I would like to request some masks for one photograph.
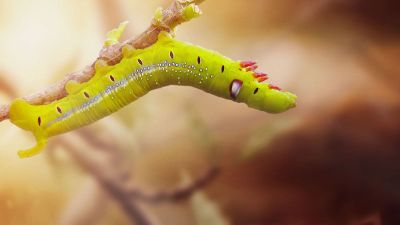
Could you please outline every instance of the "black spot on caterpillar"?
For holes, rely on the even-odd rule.
[[[258,92],[259,88],[258,87],[254,90],[253,94],[256,94]]]
[[[38,120],[38,125],[41,126],[41,117],[38,117],[37,122]]]

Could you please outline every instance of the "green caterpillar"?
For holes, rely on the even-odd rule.
[[[264,82],[267,78],[266,74],[255,72],[256,66],[254,62],[244,62],[234,61],[215,52],[196,46],[175,40],[165,32],[160,34],[156,43],[145,49],[135,49],[123,48],[123,59],[117,64],[112,66],[97,64],[95,75],[87,82],[80,84],[71,82],[66,85],[68,95],[64,98],[45,105],[32,105],[22,99],[17,99],[12,102],[9,114],[11,122],[21,128],[33,132],[37,142],[36,146],[27,150],[18,151],[18,155],[22,158],[38,154],[46,145],[48,137],[67,132],[92,123],[116,111],[147,93],[151,90],[169,85],[177,85],[192,86],[221,97],[239,102],[244,102],[250,107],[272,113],[282,112],[295,106],[296,96],[288,92],[283,92],[279,88]],[[119,37],[124,28],[120,29],[115,36]]]

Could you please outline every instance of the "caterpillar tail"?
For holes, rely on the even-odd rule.
[[[21,158],[26,158],[34,156],[40,153],[45,147],[47,143],[47,139],[45,137],[44,139],[38,140],[37,139],[37,143],[34,147],[24,150],[22,150],[18,151],[18,156]]]
[[[40,153],[45,147],[47,143],[47,138],[44,131],[42,127],[43,123],[42,119],[39,114],[39,111],[32,105],[22,99],[15,99],[11,104],[9,113],[10,121],[17,126],[25,130],[32,132],[35,137],[37,143],[34,147],[24,150],[20,150],[17,155],[21,158],[31,157]]]

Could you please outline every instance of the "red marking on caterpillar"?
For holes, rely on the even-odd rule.
[[[253,66],[257,63],[254,61],[242,61],[241,63],[240,61],[240,65],[242,68],[246,68],[252,66]]]
[[[268,77],[261,77],[257,78],[258,82],[262,82],[268,79]]]
[[[281,91],[282,89],[277,86],[270,84],[269,83],[269,88],[272,89],[278,90]]]
[[[270,78],[267,76],[269,75],[265,73],[255,72],[253,75],[254,78],[260,78],[265,77],[266,79]]]
[[[247,66],[246,71],[254,71],[259,67],[257,65],[253,65],[248,67]]]

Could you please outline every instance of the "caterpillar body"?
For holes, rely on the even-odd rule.
[[[220,97],[246,103],[250,107],[268,112],[275,113],[284,111],[295,106],[296,96],[263,81],[267,79],[266,74],[255,72],[256,66],[254,62],[241,62],[232,60],[216,52],[176,40],[166,33],[161,33],[156,43],[145,49],[128,50],[124,48],[122,60],[117,64],[112,66],[104,65],[97,65],[95,75],[87,82],[81,84],[75,83],[67,83],[66,88],[68,95],[64,98],[45,105],[32,105],[22,99],[17,99],[12,102],[9,115],[11,122],[23,129],[33,132],[37,142],[36,146],[27,150],[23,150],[18,153],[20,157],[29,157],[38,153],[45,147],[48,137],[67,132],[92,123],[114,112],[142,96],[151,90],[169,85],[182,85],[195,87]]]

